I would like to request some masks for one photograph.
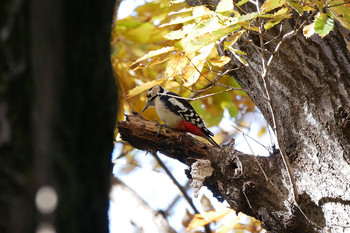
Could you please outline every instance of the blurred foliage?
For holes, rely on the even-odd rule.
[[[199,229],[203,228],[205,225],[210,224],[211,228],[216,230],[212,231],[216,233],[239,232],[252,232],[250,233],[267,232],[261,228],[261,222],[251,217],[245,215],[241,213],[236,215],[235,211],[231,209],[215,210],[212,206],[209,199],[204,196],[201,199],[206,199],[205,203],[210,205],[210,209],[201,214],[192,214],[188,211],[186,211],[183,222],[182,222],[188,233],[201,232]],[[202,209],[207,209],[204,205]],[[203,206],[203,201],[201,200],[202,204]]]

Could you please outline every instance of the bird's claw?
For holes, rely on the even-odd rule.
[[[151,121],[155,123],[158,125],[160,125],[160,124],[155,118],[154,120]]]
[[[161,128],[163,125],[158,122],[158,121],[154,119],[154,120],[151,121],[154,122],[159,126],[159,128],[157,132],[156,136],[157,138],[160,132]]]
[[[159,124],[159,128],[157,133],[156,136],[157,138],[160,132],[161,128],[163,125]]]

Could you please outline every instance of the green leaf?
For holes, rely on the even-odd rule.
[[[238,108],[237,110],[236,106],[231,103],[232,104],[226,105],[226,109],[227,109],[231,117],[237,117],[238,113]]]
[[[216,102],[219,102],[222,110],[226,109],[228,110],[231,117],[233,117],[237,116],[238,112],[238,111],[233,103],[232,95],[230,93],[226,92],[219,94],[214,97],[216,100]]]
[[[315,23],[315,27],[314,28],[316,33],[323,37],[329,34],[329,32],[333,30],[334,26],[334,20],[328,16],[330,15],[328,14],[323,13],[316,19]]]
[[[238,2],[237,5],[237,6],[241,6],[250,1],[248,0],[242,0]]]
[[[203,104],[201,100],[194,100],[196,101],[191,101],[191,104],[192,106],[198,114],[199,115],[201,116],[204,110],[202,106]]]

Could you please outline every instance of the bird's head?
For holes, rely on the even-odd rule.
[[[141,111],[143,112],[149,107],[155,106],[155,101],[161,94],[166,92],[166,89],[160,86],[153,86],[147,93],[146,100],[146,104],[143,110]]]

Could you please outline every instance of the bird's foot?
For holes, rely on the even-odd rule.
[[[158,131],[157,132],[156,136],[157,138],[160,132],[161,128],[163,125],[161,124],[156,120],[152,120],[152,122],[155,122],[159,127]]]
[[[151,121],[155,123],[158,125],[160,125],[160,124],[155,118],[154,120]]]
[[[157,133],[156,136],[157,138],[159,134],[162,126],[163,126],[165,125],[159,124],[159,128]]]

